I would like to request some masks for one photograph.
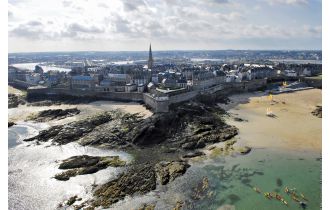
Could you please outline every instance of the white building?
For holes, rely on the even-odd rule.
[[[32,84],[38,84],[39,82],[40,80],[41,82],[41,77],[39,73],[33,73],[29,74],[26,74],[26,82]]]

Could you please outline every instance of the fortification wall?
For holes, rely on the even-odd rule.
[[[69,89],[55,88],[35,88],[31,89],[27,89],[28,97],[33,97],[37,96],[39,97],[43,95],[48,96],[57,95],[64,96],[85,97],[90,97],[103,99],[119,101],[128,101],[143,102],[143,97],[142,93],[132,92],[126,93],[128,92],[97,92],[90,90]]]
[[[173,96],[167,97],[152,97],[149,93],[125,92],[96,92],[94,91],[74,89],[48,88],[28,89],[28,96],[34,97],[32,96],[49,95],[63,95],[79,97],[90,97],[110,100],[127,101],[144,102],[148,106],[152,108],[154,112],[169,112],[169,105],[191,100],[199,94],[214,94],[214,93],[226,95],[235,92],[248,91],[252,91],[266,85],[266,80],[254,80],[252,81],[237,83],[225,83],[220,85],[214,86],[204,90],[196,90],[179,94]]]
[[[161,98],[155,98],[150,95],[151,94],[145,93],[143,95],[143,100],[146,105],[153,109],[153,111],[157,113],[158,112],[168,112],[169,110],[169,100],[164,98],[164,96],[161,100]]]

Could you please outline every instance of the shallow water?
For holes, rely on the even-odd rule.
[[[229,157],[219,157],[209,161],[203,166],[198,167],[194,170],[201,175],[209,178],[210,191],[213,191],[212,195],[202,201],[197,202],[196,209],[217,209],[221,206],[226,205],[230,205],[237,210],[254,209],[267,209],[271,210],[286,209],[301,209],[297,202],[293,201],[284,191],[285,187],[297,189],[298,194],[303,193],[308,200],[308,209],[320,209],[321,197],[321,186],[320,182],[321,176],[321,161],[319,160],[320,154],[312,153],[296,153],[284,151],[264,149],[258,149],[245,156]],[[279,201],[275,199],[270,200],[264,197],[263,192],[278,192],[288,202],[289,208]],[[252,189],[257,186],[262,192],[259,194]]]

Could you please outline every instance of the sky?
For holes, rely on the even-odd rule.
[[[9,52],[38,52],[61,51],[124,51],[147,50],[151,42],[153,50],[224,50],[228,49],[273,50],[320,50],[322,46],[322,0],[8,0],[8,30]]]

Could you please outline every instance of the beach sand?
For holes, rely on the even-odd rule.
[[[8,92],[9,94],[24,95],[25,92],[20,90],[8,85]]]
[[[86,104],[69,105],[65,104],[61,105],[43,106],[35,106],[19,105],[19,107],[15,108],[8,109],[8,117],[9,121],[17,122],[18,121],[24,121],[29,116],[43,110],[52,109],[64,109],[73,108],[77,107],[81,112],[80,114],[72,117],[66,118],[61,120],[57,120],[49,124],[57,124],[66,123],[92,115],[105,111],[118,110],[128,113],[135,114],[133,113],[138,113],[142,115],[146,118],[152,115],[153,113],[145,108],[144,106],[138,103],[131,102],[129,103],[122,102],[106,101],[97,101]]]
[[[259,92],[234,95],[230,97],[231,103],[223,107],[231,114],[227,121],[229,124],[234,125],[239,128],[239,135],[235,138],[238,138],[240,143],[256,148],[275,148],[288,150],[321,152],[322,148],[322,119],[312,115],[311,113],[315,108],[316,105],[322,105],[322,90],[318,89],[312,89],[297,92],[273,95],[273,102],[270,101],[269,96]],[[274,118],[266,116],[266,111],[268,107],[275,116]],[[234,117],[238,117],[248,122],[239,122],[234,120]]]

